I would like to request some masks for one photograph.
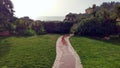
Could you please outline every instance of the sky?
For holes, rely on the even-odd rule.
[[[11,0],[14,6],[15,14],[16,17],[21,17],[28,16],[33,19],[35,19],[41,16],[64,16],[69,13],[71,12],[72,13],[84,13],[86,8],[90,7],[94,4],[99,5],[103,3],[104,2],[108,2],[115,1],[120,2],[120,0]]]

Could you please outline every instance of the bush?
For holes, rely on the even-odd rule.
[[[45,30],[43,29],[45,28],[42,28],[40,29],[36,32],[38,35],[46,34]]]
[[[117,30],[116,21],[114,20],[109,19],[107,20],[103,20],[105,21],[101,23],[102,27],[103,31],[104,29],[104,34],[108,36],[111,35],[117,34],[118,33]]]
[[[29,29],[24,32],[24,36],[32,36],[36,34],[34,30],[30,29]]]
[[[117,34],[116,20],[115,22],[115,20],[107,19],[107,20],[97,17],[95,18],[89,18],[82,20],[79,24],[79,26],[75,33],[75,35],[88,36],[100,36],[98,37],[113,35],[113,34]]]
[[[46,33],[44,28],[43,23],[39,22],[38,23],[33,25],[32,28],[36,33],[37,34],[39,35],[44,34]]]
[[[49,23],[44,23],[44,28],[47,33],[52,33],[63,34],[70,33],[70,30],[73,24],[74,23],[70,23],[66,22],[67,23],[59,22],[55,23],[57,22],[47,22]]]
[[[98,19],[92,18],[90,19],[85,19],[81,21],[78,28],[75,33],[76,35],[87,36],[103,36],[103,32],[104,33],[102,28],[101,25],[100,21],[96,20]]]

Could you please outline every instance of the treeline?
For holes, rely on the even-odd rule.
[[[44,26],[45,31],[48,33],[53,33],[62,34],[66,34],[70,33],[70,30],[73,24],[72,22],[47,22],[49,23],[45,22],[43,26]]]
[[[10,31],[12,35],[21,36],[29,36],[36,35],[40,35],[48,33],[64,34],[66,34],[70,32],[70,28],[72,27],[73,23],[69,22],[54,21],[43,21],[37,20],[35,21],[31,19],[29,17],[25,17],[21,18],[15,19],[17,20],[12,23],[11,24],[11,31]]]
[[[75,31],[75,35],[82,36],[92,36],[103,37],[107,36],[108,37],[111,35],[120,35],[120,2],[104,2],[102,5],[98,6],[97,6],[94,4],[91,8],[90,6],[87,10],[86,8],[86,13],[82,14],[78,14],[77,17],[76,22],[78,23],[78,27]]]
[[[7,36],[11,35],[22,36],[26,36],[39,35],[49,33],[65,34],[70,33],[75,33],[75,35],[80,36],[90,36],[105,37],[105,36],[109,37],[111,35],[119,35],[120,37],[120,2],[105,2],[99,6],[96,6],[95,4],[87,9],[86,8],[86,13],[80,14],[75,14],[69,13],[71,14],[66,15],[66,17],[64,21],[47,21],[33,20],[28,17],[26,17],[18,18],[14,16],[14,11],[13,9],[14,7],[11,1],[12,0],[0,0],[0,36]]]
[[[82,36],[93,36],[102,37],[111,35],[115,35],[118,34],[117,28],[116,25],[116,21],[112,20],[99,20],[99,18],[88,18],[83,20],[79,23],[78,27],[75,32],[75,35]]]
[[[69,33],[70,31],[70,29],[73,24],[74,23],[69,22],[53,21],[47,21],[33,20],[28,17],[24,17],[18,18],[14,16],[14,11],[13,9],[14,7],[11,1],[12,0],[0,0],[0,36],[8,36],[12,35],[21,36],[28,36],[37,35],[49,33],[53,33],[62,34]]]
[[[12,31],[14,32],[12,32],[13,34],[12,35],[29,36],[34,35],[39,35],[49,33],[64,34],[71,32],[70,31],[71,26],[72,28],[73,23],[67,22],[53,21],[39,21],[41,20],[34,21],[31,19],[28,18],[30,17],[25,17],[23,18],[17,19],[12,26],[13,27],[14,27]]]

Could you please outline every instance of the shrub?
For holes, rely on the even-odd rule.
[[[40,28],[36,33],[39,35],[46,34],[45,30],[43,29],[45,28]]]
[[[100,27],[104,30],[104,34],[109,36],[110,35],[117,34],[118,33],[117,30],[116,21],[115,20],[107,19],[109,20],[105,20],[101,23],[102,27]]]
[[[39,35],[44,34],[46,33],[44,28],[43,23],[39,22],[38,23],[33,25],[32,28],[36,33],[37,34]]]
[[[98,20],[94,18],[90,18],[92,19],[85,19],[81,21],[78,28],[75,33],[76,35],[87,36],[102,36],[103,34],[104,33],[102,28],[101,27],[100,21],[99,23]]]
[[[89,18],[82,20],[79,24],[79,26],[75,33],[76,35],[87,36],[99,36],[99,37],[103,36],[107,36],[115,34],[117,34],[116,20],[115,22],[115,20],[107,19],[107,20],[97,17],[95,18]]]
[[[34,30],[30,29],[26,30],[25,29],[24,36],[32,36],[36,34]]]
[[[59,22],[55,23],[57,22],[47,22],[49,23],[44,23],[44,28],[47,33],[56,33],[63,34],[70,33],[70,28],[72,27],[73,23],[71,23],[65,22],[67,23]]]

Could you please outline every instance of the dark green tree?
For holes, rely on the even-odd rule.
[[[95,18],[96,14],[96,4],[93,4],[92,9],[93,9],[93,13],[92,13]]]
[[[120,4],[117,4],[115,7],[115,12],[117,16],[117,18],[120,18]]]
[[[11,1],[12,0],[0,0],[0,31],[3,31],[11,29],[10,28],[10,23],[14,17],[13,16],[14,14],[13,5]]]

